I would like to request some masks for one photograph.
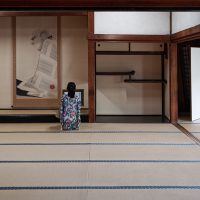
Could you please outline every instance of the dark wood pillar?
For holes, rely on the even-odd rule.
[[[89,112],[89,121],[90,123],[94,123],[96,120],[96,89],[95,85],[96,85],[95,81],[96,77],[95,72],[95,44],[94,40],[91,39],[94,34],[94,12],[89,12],[88,15],[88,38],[90,38],[88,41],[88,88]]]
[[[171,123],[176,123],[178,119],[178,85],[177,74],[178,70],[177,53],[177,43],[171,43],[170,46],[170,119]]]

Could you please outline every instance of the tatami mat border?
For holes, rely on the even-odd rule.
[[[121,143],[117,142],[111,143],[107,142],[109,143],[0,143],[0,146],[66,146],[64,145],[69,146],[90,145],[104,146],[109,145],[107,146],[112,145],[110,146],[116,145],[117,147],[117,145],[121,146],[125,145],[129,146],[133,145],[134,146],[194,146],[198,144],[192,143],[130,143]]]
[[[163,186],[164,185],[158,186],[145,185],[143,186],[30,186],[8,187],[0,187],[0,190],[154,190],[173,189],[178,190],[176,189],[182,190],[186,190],[186,189],[190,190],[190,189],[194,190],[199,190],[200,188],[200,186],[199,185],[195,186],[169,186],[171,185]]]
[[[200,160],[0,160],[0,164],[7,163],[200,163]]]

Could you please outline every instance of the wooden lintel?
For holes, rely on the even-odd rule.
[[[132,42],[130,41],[147,42],[166,42],[166,43],[170,41],[170,36],[168,35],[128,35],[110,34],[88,34],[88,38],[89,40],[100,41],[127,41]]]
[[[4,17],[21,16],[87,16],[88,13],[83,11],[82,12],[74,11],[69,12],[71,11],[30,11],[26,10],[28,11],[0,11],[0,17]]]
[[[171,41],[174,42],[180,43],[193,40],[198,39],[200,38],[200,25],[197,25],[197,26],[189,28],[184,30],[171,35]]]

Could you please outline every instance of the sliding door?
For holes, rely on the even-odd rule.
[[[191,112],[191,118],[192,122],[194,120],[200,119],[200,48],[193,47],[192,49],[191,47]]]

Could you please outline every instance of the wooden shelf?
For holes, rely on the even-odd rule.
[[[129,72],[96,72],[96,75],[109,76],[114,76],[129,75],[134,75],[135,73],[135,71],[131,71]]]
[[[166,83],[166,81],[162,81],[161,79],[135,79],[129,80],[131,79],[125,79],[124,82],[129,83]]]
[[[96,51],[96,55],[163,55],[166,53],[163,51]]]

